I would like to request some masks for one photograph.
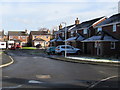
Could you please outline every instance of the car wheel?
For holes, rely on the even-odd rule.
[[[79,55],[82,53],[79,51],[78,50],[76,54]]]

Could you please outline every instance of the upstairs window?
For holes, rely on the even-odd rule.
[[[98,27],[97,32],[102,31],[102,27]]]
[[[62,37],[64,37],[65,36],[63,31],[62,33]]]
[[[71,31],[71,38],[73,36],[74,32],[75,31]]]
[[[87,28],[83,30],[83,34],[87,34]]]
[[[115,42],[111,42],[111,49],[115,49]]]
[[[116,32],[116,24],[114,24],[113,27],[113,32]]]

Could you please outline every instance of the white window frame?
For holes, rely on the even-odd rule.
[[[26,39],[26,36],[21,36],[22,39]]]
[[[113,32],[116,32],[116,24],[113,24]]]
[[[63,31],[62,33],[62,37],[65,37],[65,33]]]
[[[87,34],[87,28],[86,27],[83,31],[83,34]]]
[[[102,27],[98,27],[97,30],[97,32],[102,31]]]
[[[115,42],[111,42],[110,44],[112,45],[110,45],[111,49],[115,49],[116,47],[115,48],[116,44]]]
[[[74,32],[75,31],[71,31],[71,38],[73,36]]]

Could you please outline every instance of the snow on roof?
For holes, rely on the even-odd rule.
[[[80,35],[78,36],[69,38],[63,41],[69,41],[67,42],[72,41],[81,41],[85,39],[85,38]]]
[[[56,38],[51,40],[50,42],[52,42],[59,41],[57,42],[63,41],[59,36],[56,40]]]
[[[69,38],[63,41],[75,41],[77,37],[73,37]]]
[[[107,35],[106,34],[102,40],[102,36],[93,36],[89,38],[82,41],[83,42],[88,42],[101,41],[120,41],[118,40],[113,38],[113,37]]]
[[[53,39],[49,42],[55,42],[56,40],[57,39]]]

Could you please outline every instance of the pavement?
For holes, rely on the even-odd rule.
[[[2,51],[0,51],[0,63],[1,61],[0,65],[1,63],[0,68],[3,67],[7,66],[13,63],[13,61],[11,57],[12,56],[9,56]]]
[[[62,56],[58,55],[60,56],[56,55],[49,55],[48,57],[52,59],[53,59],[57,60],[55,59],[59,60],[71,62],[80,63],[94,64],[104,65],[115,66],[119,67],[117,66],[120,66],[120,60],[118,59],[106,59],[102,58],[90,57],[86,57],[74,55],[70,56],[70,55],[66,57]]]

